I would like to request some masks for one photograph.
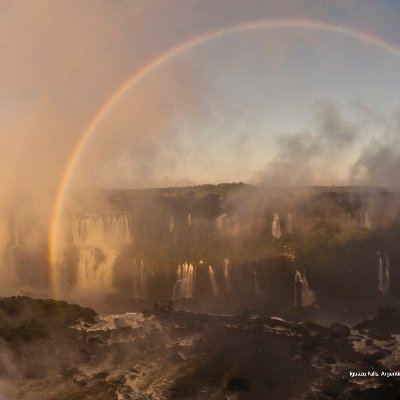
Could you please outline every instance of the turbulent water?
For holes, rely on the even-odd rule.
[[[352,400],[365,399],[366,391],[384,389],[385,382],[376,378],[351,377],[349,371],[376,371],[388,373],[399,367],[399,335],[374,340],[365,329],[351,329],[339,324],[326,328],[313,323],[293,323],[277,317],[263,318],[257,315],[239,316],[200,314],[181,311],[158,314],[127,313],[99,316],[94,323],[80,322],[73,327],[74,334],[84,356],[69,369],[62,373],[34,380],[19,379],[15,384],[19,389],[20,399],[27,399],[33,393],[42,400],[58,399],[135,400],[225,400],[229,399],[244,400],[275,398],[291,400],[340,398]],[[286,384],[288,373],[291,377],[291,385]],[[374,361],[381,352],[379,364]]]

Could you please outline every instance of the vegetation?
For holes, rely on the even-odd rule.
[[[88,308],[84,308],[77,305],[72,305],[62,301],[35,299],[22,296],[18,297],[0,298],[0,336],[6,341],[12,344],[17,344],[42,339],[61,331],[79,320],[84,320],[88,322],[93,321],[96,315],[94,311]]]

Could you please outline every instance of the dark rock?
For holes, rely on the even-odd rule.
[[[302,341],[301,345],[301,349],[305,351],[312,351],[314,348],[314,344],[311,339],[310,341],[306,339]]]
[[[379,350],[370,355],[371,358],[375,360],[379,360],[383,358],[387,355],[388,355],[389,352],[382,350]]]
[[[334,364],[336,363],[336,359],[334,355],[332,354],[326,354],[323,358],[324,361],[328,364]]]
[[[250,385],[247,379],[238,377],[236,377],[230,379],[227,384],[227,389],[231,391],[238,392],[245,392],[249,391],[250,387]]]
[[[80,372],[79,371],[76,367],[73,367],[63,366],[60,370],[59,374],[65,377],[72,377]]]
[[[119,386],[123,385],[125,382],[125,378],[123,377],[116,377],[114,378],[109,380],[109,381],[112,385]]]
[[[299,325],[303,326],[306,329],[311,333],[323,332],[327,329],[326,328],[312,321],[306,321],[299,324]]]
[[[382,399],[389,400],[397,400],[400,398],[394,393],[389,393],[393,390],[387,387],[380,387],[378,388],[373,388],[364,390],[356,389],[351,392],[350,400],[384,400]]]
[[[327,379],[329,380],[325,381],[321,391],[322,391],[322,393],[329,397],[334,398],[338,398],[341,394],[345,388],[345,383],[340,379],[333,380]]]
[[[346,325],[338,323],[334,323],[331,325],[330,332],[331,338],[335,339],[339,339],[346,338],[350,335],[350,328]]]
[[[97,379],[106,379],[109,374],[107,373],[109,372],[104,371],[96,373],[93,377]]]
[[[367,346],[371,346],[374,342],[375,341],[371,338],[367,339],[366,339],[365,343]]]
[[[382,341],[388,341],[392,339],[392,338],[391,334],[387,331],[385,331],[381,328],[372,328],[370,331],[370,337],[371,335],[374,339]]]

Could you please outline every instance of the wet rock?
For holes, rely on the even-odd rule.
[[[63,366],[59,372],[61,376],[68,377],[72,377],[80,372],[79,371],[76,367]]]
[[[321,389],[322,394],[323,394],[329,398],[340,398],[339,396],[341,395],[345,388],[345,381],[344,383],[342,379],[337,379],[333,380],[329,379],[324,382],[324,384],[322,390]]]
[[[370,357],[375,360],[379,360],[387,356],[390,352],[382,350],[379,350],[375,352],[371,354],[370,353]]]
[[[312,334],[314,335],[318,333],[324,333],[326,330],[326,328],[312,321],[305,321],[305,322],[298,324],[303,327],[307,330]]]
[[[312,351],[314,348],[314,344],[311,339],[310,341],[306,339],[302,341],[301,345],[301,349],[305,351]]]
[[[229,380],[227,384],[227,388],[229,391],[240,392],[246,392],[250,390],[250,385],[247,379],[246,378],[234,377]]]
[[[389,393],[391,392],[390,388],[384,387],[374,388],[364,390],[356,389],[351,392],[350,400],[384,400],[382,399],[389,400],[397,400],[398,396],[394,393]]]
[[[117,386],[120,386],[124,384],[125,382],[125,378],[122,376],[118,377],[115,377],[111,379],[109,379],[110,384]]]
[[[109,374],[105,371],[103,371],[96,373],[93,377],[97,379],[106,379]]]
[[[330,330],[330,334],[331,338],[335,339],[339,339],[346,338],[350,335],[350,328],[346,325],[338,323],[333,323],[331,326]]]
[[[334,364],[336,363],[336,359],[334,355],[330,353],[329,354],[325,354],[323,357],[323,361],[328,364]]]
[[[368,338],[370,339],[366,339],[365,343],[368,347],[369,346],[373,345],[374,341],[372,338]]]
[[[388,332],[393,333],[400,333],[400,309],[396,307],[383,307],[378,309],[377,313],[372,319],[368,320],[364,320],[360,323],[354,327],[359,330],[364,329],[370,330],[370,332],[374,332],[377,336],[384,337],[388,337]],[[381,340],[386,340],[384,339],[378,339]]]
[[[372,328],[370,331],[370,336],[375,339],[378,340],[383,341],[387,341],[391,340],[392,336],[391,335],[388,331],[386,331],[381,328]]]

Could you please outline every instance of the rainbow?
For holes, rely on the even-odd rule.
[[[88,140],[108,113],[123,96],[135,85],[153,71],[160,67],[168,61],[190,49],[229,34],[242,33],[248,31],[270,29],[305,29],[345,35],[382,50],[396,56],[400,56],[400,49],[394,45],[377,36],[361,31],[349,29],[341,26],[317,20],[289,19],[274,20],[264,19],[238,24],[207,32],[183,42],[174,47],[169,49],[135,71],[106,99],[81,133],[62,174],[56,195],[50,221],[48,244],[49,251],[48,258],[50,286],[54,297],[58,297],[59,292],[56,265],[56,254],[59,238],[59,224],[64,204],[65,195],[75,168],[82,152]]]

